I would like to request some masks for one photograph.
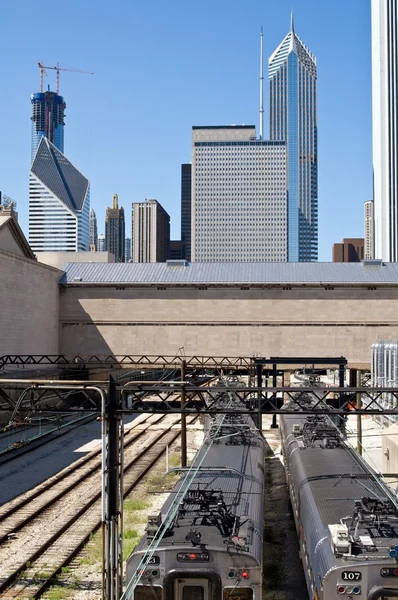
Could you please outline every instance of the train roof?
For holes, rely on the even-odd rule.
[[[323,529],[332,541],[338,528],[341,533],[340,525],[345,525],[350,542],[349,552],[358,559],[387,558],[391,549],[398,544],[398,511],[393,501],[393,493],[378,478],[372,470],[341,437],[335,436],[333,443],[329,444],[327,434],[320,429],[317,436],[315,423],[325,422],[325,418],[315,417],[310,418],[299,414],[282,416],[290,460],[289,466],[296,490],[300,492],[301,516],[302,520],[312,520],[318,512]],[[303,435],[305,426],[312,420],[312,424],[307,430],[308,435]]]
[[[262,546],[263,512],[264,451],[263,438],[254,428],[250,427],[251,420],[245,415],[239,415],[240,425],[232,425],[230,416],[221,429],[217,424],[218,415],[215,421],[217,433],[209,442],[209,436],[196,456],[189,470],[173,490],[161,510],[161,523],[165,523],[170,515],[175,511],[175,515],[167,532],[157,545],[158,549],[176,546],[187,551],[202,548],[222,548],[226,550],[251,553],[261,562]],[[147,533],[136,550],[145,550],[150,540]]]

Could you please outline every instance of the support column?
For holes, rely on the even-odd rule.
[[[119,600],[121,594],[122,582],[122,533],[121,529],[122,511],[122,495],[121,491],[123,479],[121,469],[120,455],[124,451],[121,447],[121,433],[120,426],[121,420],[117,413],[119,401],[114,378],[110,376],[109,382],[108,399],[106,410],[106,453],[105,510],[104,555],[104,571],[102,596],[104,600]]]
[[[272,379],[272,384],[275,389],[277,386],[277,364],[273,364]],[[277,416],[275,412],[272,417],[272,421],[271,428],[278,428],[277,420]],[[277,392],[274,392],[273,397],[274,404],[276,407],[277,403]]]
[[[345,366],[340,364],[339,367],[339,387],[343,389],[345,382]],[[344,400],[344,393],[340,391],[339,398],[339,407],[343,406]]]
[[[262,368],[263,368],[261,364],[257,364],[256,366],[256,370],[257,386],[259,389],[258,393],[257,412],[257,422],[256,424],[260,432],[261,430],[262,432],[262,413],[261,409],[262,403],[262,397],[261,393],[262,383]]]
[[[357,452],[362,456],[362,416],[361,414],[357,414]],[[360,392],[357,392],[356,397],[356,405],[358,410],[362,410],[362,396]],[[361,387],[361,370],[359,369],[356,375],[356,387]]]
[[[186,375],[186,362],[184,359],[181,364],[181,381],[183,384],[181,391],[181,466],[186,468],[187,464],[187,433],[186,414],[182,412],[185,406],[185,401],[186,397],[184,384]]]

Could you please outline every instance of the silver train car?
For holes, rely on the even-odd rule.
[[[291,502],[299,538],[300,549],[310,600],[356,599],[371,600],[398,598],[398,513],[396,495],[381,482],[359,455],[345,442],[344,437],[328,417],[323,415],[306,416],[299,413],[292,415],[283,415],[280,420],[281,444]]]
[[[235,414],[223,415],[219,414],[209,421],[203,445],[197,454],[189,470],[170,495],[159,514],[149,516],[146,534],[127,560],[126,585],[127,597],[142,600],[260,600],[262,596],[262,560],[264,504],[264,440],[255,427],[250,415]],[[239,402],[232,390],[220,395],[220,405],[239,408]]]

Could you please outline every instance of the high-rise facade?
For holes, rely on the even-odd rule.
[[[370,201],[365,201],[364,206],[364,230],[365,234],[364,241],[365,246],[364,253],[364,259],[374,259],[374,203],[371,199]]]
[[[170,236],[170,217],[161,205],[154,199],[150,199],[143,202],[137,203],[133,203],[132,208],[132,262],[164,262],[168,259]]]
[[[287,174],[286,145],[284,141],[268,141],[256,139],[255,126],[224,126],[192,127],[192,195],[191,260],[197,262],[287,262]]]
[[[46,137],[42,137],[38,147],[31,167],[29,183],[29,242],[33,251],[37,252],[56,251],[89,251],[89,229],[90,189],[89,182],[67,158]]]
[[[126,238],[125,241],[125,261],[123,262],[128,262],[130,261],[132,256],[131,251],[131,238]]]
[[[186,260],[191,261],[191,187],[192,169],[191,164],[182,164],[181,167],[181,241],[183,245]]]
[[[118,207],[118,194],[113,194],[113,203],[112,208],[108,207],[106,211],[105,230],[105,238],[106,250],[115,256],[115,262],[124,262],[125,254],[125,220],[124,209]]]
[[[374,195],[374,243],[374,258],[394,262],[398,262],[398,30],[398,13],[397,0],[372,0],[372,100],[373,146]]]
[[[318,206],[317,107],[317,70],[315,57],[296,34],[292,16],[290,31],[269,59],[269,131],[271,140],[284,140],[287,145],[288,177],[288,262],[316,261],[318,257]]]
[[[361,262],[364,258],[364,238],[344,238],[342,243],[334,243],[332,251],[332,262]]]
[[[106,250],[105,238],[105,234],[98,234],[98,251],[101,252],[105,252]]]
[[[33,160],[41,139],[43,136],[48,138],[51,143],[63,153],[64,151],[64,113],[66,106],[63,97],[51,91],[31,94],[32,114],[31,161]]]
[[[89,241],[90,251],[97,251],[98,249],[98,238],[97,219],[95,211],[91,208],[90,212],[89,229]]]

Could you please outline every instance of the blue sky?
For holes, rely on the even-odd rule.
[[[105,210],[116,192],[127,214],[126,231],[131,231],[131,203],[155,197],[170,214],[172,238],[180,238],[180,164],[190,161],[191,125],[238,124],[258,124],[259,30],[263,24],[265,62],[289,30],[290,12],[293,7],[296,33],[316,56],[318,69],[319,189],[319,260],[330,261],[332,244],[344,237],[363,237],[363,202],[372,197],[370,0],[245,0],[202,0],[198,2],[153,0],[135,1],[72,0],[39,5],[29,0],[4,0],[1,4],[0,71],[2,75],[0,167],[0,190],[17,200],[20,223],[26,234],[28,229],[28,178],[30,155],[30,94],[39,91],[39,61],[96,72],[94,76],[65,72],[60,74],[60,92],[66,100],[65,155],[91,180],[91,205],[97,212],[99,232],[104,232]],[[49,71],[45,83],[55,90],[55,71]],[[267,103],[265,109],[265,132],[268,136]]]

